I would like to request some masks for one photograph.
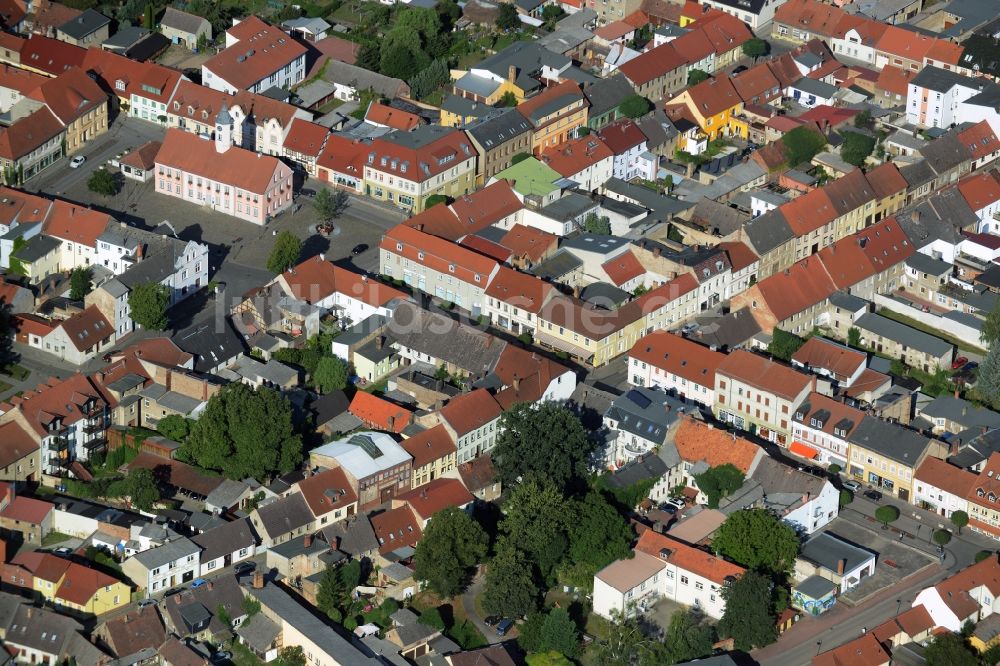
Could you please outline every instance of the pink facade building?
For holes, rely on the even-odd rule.
[[[210,208],[262,226],[274,215],[292,204],[293,192],[292,170],[275,157],[256,153],[233,145],[233,120],[224,105],[216,118],[215,139],[211,140],[176,128],[168,129],[161,148],[156,158],[155,188],[157,192]]]

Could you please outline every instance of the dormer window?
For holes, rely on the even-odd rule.
[[[116,80],[115,84],[116,90],[123,91],[126,89],[126,83],[122,80],[118,79],[120,80]]]
[[[396,250],[398,251],[402,251],[403,247],[402,243],[397,243],[396,246]]]
[[[982,497],[986,494],[985,493],[982,488],[978,488],[977,491],[977,495],[978,497]]]
[[[448,269],[450,273],[454,273],[455,271],[455,265],[450,263]]]
[[[424,260],[425,256],[425,255],[423,251],[419,251],[421,252],[418,252],[418,259],[420,260]]]

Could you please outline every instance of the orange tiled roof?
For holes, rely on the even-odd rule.
[[[705,118],[713,116],[739,105],[742,101],[730,78],[726,77],[709,78],[687,90],[695,110]]]
[[[714,391],[716,370],[726,355],[710,349],[698,343],[667,331],[655,331],[638,340],[629,353],[630,357],[685,379],[695,384],[708,387]]]
[[[441,238],[454,241],[487,228],[512,215],[524,207],[508,181],[501,180],[469,194],[458,197],[451,205],[437,204],[403,222],[406,225]]]
[[[980,608],[979,602],[971,597],[969,593],[979,587],[986,587],[994,599],[1000,592],[1000,561],[995,553],[986,559],[969,566],[937,584],[935,588],[944,602],[961,620],[976,613]]]
[[[52,211],[44,226],[44,232],[48,235],[64,240],[70,241],[93,248],[96,244],[98,236],[102,234],[112,219],[108,214],[64,201],[55,199],[52,206]]]
[[[796,237],[806,235],[830,223],[838,217],[837,213],[824,188],[818,188],[780,205],[781,213]]]
[[[500,418],[502,412],[500,406],[489,392],[485,389],[480,388],[453,398],[441,409],[440,413],[442,417],[455,431],[459,438]]]
[[[402,441],[401,445],[412,458],[412,469],[417,469],[456,452],[456,444],[451,438],[443,424],[439,424]]]
[[[552,285],[534,276],[511,269],[502,265],[485,291],[485,295],[495,298],[507,304],[534,314],[538,313],[554,289]]]
[[[307,53],[306,48],[286,34],[281,29],[271,25],[256,16],[251,15],[227,31],[227,43],[229,37],[235,38],[237,42],[206,61],[203,66],[237,89],[247,89],[271,74],[285,67]]]
[[[408,425],[412,416],[412,412],[396,404],[367,392],[358,391],[352,400],[349,409],[350,413],[371,426],[390,432],[399,433]]]
[[[381,125],[395,129],[405,131],[409,131],[424,123],[422,119],[417,115],[374,101],[370,103],[365,118],[368,122]]]
[[[635,547],[636,551],[646,554],[674,565],[679,569],[693,573],[721,586],[732,579],[741,577],[747,570],[737,565],[649,529],[644,532]]]
[[[292,172],[289,168],[273,156],[256,153],[234,146],[222,153],[217,152],[215,142],[177,128],[168,128],[156,160],[157,165],[180,170],[185,173],[202,176],[261,196],[276,176],[280,179],[287,177]]]
[[[309,508],[315,517],[319,517],[337,509],[345,507],[359,500],[343,469],[336,467],[309,476],[298,482],[298,489]]]
[[[964,469],[956,467],[943,460],[928,456],[918,468],[915,473],[916,479],[961,498],[966,498],[977,482],[977,475]]]
[[[557,145],[545,148],[540,156],[540,160],[561,175],[565,177],[571,177],[600,162],[614,157],[614,152],[602,141],[598,135],[594,134],[571,139]]]
[[[977,212],[1000,200],[1000,174],[995,169],[988,172],[979,172],[968,176],[959,181],[957,187],[971,209]]]
[[[474,158],[478,155],[464,132],[454,128],[441,128],[437,126],[420,128],[417,132],[427,132],[438,135],[417,148],[408,147],[390,139],[398,134],[398,130],[383,137],[376,138],[368,146],[366,158],[368,169],[417,182],[425,182],[455,167],[463,161]]]
[[[379,553],[385,554],[405,546],[415,547],[422,535],[420,524],[411,507],[407,504],[369,517],[371,524],[379,543]]]
[[[680,457],[685,461],[694,462],[703,461],[711,467],[727,464],[732,464],[745,474],[749,472],[756,458],[762,454],[762,449],[748,440],[689,417],[684,417],[674,436],[674,442]]]
[[[334,134],[327,137],[325,147],[317,159],[317,166],[338,173],[354,177],[360,180],[363,176],[365,155],[368,151],[367,144]]]
[[[401,495],[397,495],[393,502],[402,501],[409,505],[417,516],[425,520],[430,518],[439,511],[447,507],[462,507],[474,501],[474,497],[460,480],[451,478],[439,478]]]
[[[883,666],[890,663],[891,656],[883,647],[872,631],[832,650],[821,653],[812,659],[813,666]]]
[[[684,65],[686,61],[675,49],[672,45],[668,42],[646,52],[619,66],[619,70],[635,86],[641,86],[670,72]]]
[[[52,76],[56,76],[70,68],[83,66],[87,53],[86,49],[56,39],[34,34],[23,43],[20,54],[22,66],[42,71]]]
[[[284,148],[293,152],[314,157],[318,157],[324,147],[330,132],[328,128],[296,117],[292,122],[284,141]]]
[[[602,264],[602,268],[611,280],[616,286],[620,286],[637,277],[646,273],[645,269],[632,251],[627,251]]]
[[[530,227],[519,223],[514,225],[501,239],[500,243],[511,250],[515,257],[527,260],[532,263],[537,263],[553,252],[558,245],[558,237],[535,227]]]
[[[832,342],[818,336],[813,336],[792,355],[791,360],[809,367],[826,369],[839,378],[849,378],[856,372],[859,367],[863,367],[867,361],[867,355],[857,351]]]
[[[394,254],[398,254],[411,261],[427,266],[439,273],[453,275],[464,282],[482,285],[486,285],[497,266],[495,261],[448,241],[412,228],[405,224],[400,224],[386,232],[380,244],[380,248]]]
[[[779,322],[807,309],[829,297],[837,288],[818,257],[811,257],[797,262],[783,272],[776,273],[757,283],[757,287],[771,311]]]
[[[894,217],[888,217],[821,250],[818,256],[823,266],[837,288],[846,289],[903,261],[915,253],[915,249]]]
[[[62,582],[57,591],[56,596],[71,603],[84,606],[90,602],[100,589],[111,586],[120,581],[95,569],[74,563],[68,567]]]
[[[907,95],[909,82],[916,76],[917,72],[913,70],[887,65],[880,70],[876,85],[877,89],[900,95],[904,97]]]
[[[821,3],[815,0],[789,0],[775,10],[775,22],[784,24],[825,37],[831,37],[837,34],[838,28],[846,14],[843,10],[832,5]]]
[[[727,356],[718,366],[717,374],[732,378],[766,392],[788,399],[793,399],[804,389],[814,384],[814,380],[809,376],[794,369],[745,350],[736,350]]]

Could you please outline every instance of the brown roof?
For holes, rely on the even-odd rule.
[[[773,314],[779,322],[812,306],[823,301],[837,290],[833,282],[818,258],[813,257],[801,260],[782,272],[773,274],[758,283],[757,288]]]
[[[39,444],[17,422],[11,421],[0,425],[0,468],[4,468],[33,453],[39,449]]]
[[[106,104],[109,96],[81,68],[72,68],[52,79],[48,79],[27,96],[48,105],[50,109],[66,126],[102,104]]]
[[[370,103],[365,118],[368,122],[385,126],[395,129],[405,131],[409,131],[424,123],[418,115],[404,111],[388,105],[374,101]]]
[[[732,464],[745,474],[749,472],[758,456],[763,455],[763,450],[753,443],[734,434],[685,416],[674,435],[674,443],[680,457],[687,462],[704,462],[711,467],[727,464]]]
[[[166,637],[166,631],[158,610],[155,606],[147,606],[125,614],[108,621],[104,625],[109,646],[117,657],[125,657],[136,653],[145,648],[155,649],[162,645]]]
[[[360,179],[363,175],[364,158],[368,151],[367,144],[341,136],[332,133],[327,139],[325,146],[317,161],[317,166],[342,174],[354,176]]]
[[[357,56],[360,50],[360,44],[334,36],[329,36],[312,44],[321,54],[335,60],[351,64],[355,64],[357,60]]]
[[[21,65],[42,71],[52,76],[56,76],[73,67],[79,67],[83,65],[87,51],[77,46],[48,37],[33,34],[24,43],[21,49]]]
[[[51,80],[42,75],[12,66],[3,63],[0,67],[0,87],[12,89],[18,91],[21,95],[25,95],[36,89],[45,82]]]
[[[789,0],[775,10],[775,23],[781,23],[825,37],[830,37],[835,35],[840,24],[846,15],[844,11],[832,5],[821,3],[815,0]]]
[[[449,666],[515,666],[516,663],[507,650],[503,645],[495,645],[469,651],[456,652],[447,656]]]
[[[714,391],[716,369],[725,358],[725,354],[710,349],[691,340],[667,331],[654,331],[637,341],[629,353],[629,357],[663,370],[698,385],[708,387]]]
[[[581,100],[588,104],[578,82],[568,79],[546,88],[530,99],[523,102],[516,107],[517,111],[524,115],[527,119],[532,120],[532,115],[539,109],[557,101],[561,101],[563,105],[559,110],[560,115],[565,107]],[[550,110],[545,117],[552,116],[555,112]],[[540,125],[546,124],[552,120],[545,120]]]
[[[239,108],[245,116],[253,116],[258,123],[275,118],[283,127],[287,127],[296,116],[298,109],[294,106],[266,96],[240,90],[234,95],[229,95],[221,91],[214,90],[187,80],[181,80],[172,95],[168,107],[171,113],[180,117],[195,120],[200,123],[212,125],[222,106],[226,105],[229,109]]]
[[[465,463],[459,464],[458,469],[459,475],[467,488],[472,492],[476,492],[498,482],[497,481],[491,458],[488,454],[483,454]]]
[[[90,349],[95,345],[108,339],[114,332],[114,328],[96,305],[92,305],[82,311],[61,322],[59,326],[63,329],[73,345],[80,352]]]
[[[754,100],[764,101],[780,93],[781,84],[770,68],[769,63],[763,62],[732,77],[733,85],[742,99],[746,102]]]
[[[837,212],[827,195],[825,188],[818,188],[781,205],[780,210],[782,215],[795,235],[800,236],[806,235],[833,221],[838,217]]]
[[[158,650],[159,655],[164,662],[170,666],[204,666],[208,664],[208,660],[194,651],[193,649],[182,643],[175,637],[170,637]]]
[[[439,424],[401,441],[401,446],[412,458],[412,468],[417,469],[456,452],[456,446],[443,424]]]
[[[516,404],[524,402],[535,402],[540,399],[548,389],[551,383],[569,371],[567,367],[538,354],[513,345],[506,345],[492,372],[507,386],[494,396],[498,404],[505,410]]]
[[[619,66],[619,70],[635,86],[641,86],[653,80],[666,75],[679,67],[684,66],[686,61],[675,49],[672,45],[668,42],[643,53]]]
[[[859,367],[865,367],[868,355],[814,335],[792,355],[791,360],[814,369],[824,369],[833,373],[835,377],[842,381],[847,378],[852,377]]]
[[[859,426],[865,415],[862,411],[820,393],[813,391],[807,397],[803,404],[799,405],[793,418],[799,422],[820,430],[833,436],[834,427],[845,432],[841,437],[848,437]],[[826,412],[821,428],[818,423],[814,425],[811,418],[821,411]],[[798,418],[801,412],[802,418]]]
[[[964,469],[956,467],[943,460],[928,456],[918,468],[915,473],[916,480],[926,483],[935,488],[940,489],[958,497],[966,498],[976,483],[977,475]]]
[[[763,391],[788,399],[794,399],[802,390],[815,383],[811,377],[779,363],[745,350],[736,350],[727,356],[719,365],[717,369],[718,374],[735,379]]]
[[[891,657],[873,633],[867,633],[837,648],[822,653],[812,659],[813,666],[884,666],[890,662]]]
[[[818,257],[838,289],[847,289],[872,276],[887,270],[905,260],[917,251],[893,216],[878,222],[821,250]]]
[[[409,504],[404,505],[370,516],[370,522],[380,545],[379,552],[385,554],[405,546],[415,547],[422,535],[420,523]]]
[[[744,269],[760,259],[749,246],[740,241],[726,241],[719,243],[719,247],[726,251],[733,271],[738,271]]]
[[[987,121],[983,120],[957,133],[958,138],[963,145],[967,146],[972,154],[974,160],[978,160],[988,156],[996,151],[1000,150],[1000,142]]]
[[[32,29],[36,34],[53,33],[66,23],[78,17],[82,14],[81,10],[50,0],[38,0],[33,4]]]
[[[540,156],[540,160],[562,176],[571,177],[602,161],[613,158],[615,153],[602,141],[598,135],[594,134],[571,139],[557,145],[545,148]]]
[[[313,514],[317,518],[330,512],[357,502],[358,498],[343,468],[337,467],[314,474],[299,481],[297,485],[299,490]]]
[[[121,159],[120,163],[131,167],[148,171],[154,168],[156,157],[163,143],[154,140],[146,143],[129,153]]]
[[[534,314],[538,313],[554,289],[552,285],[534,276],[511,269],[505,266],[501,266],[485,291],[486,295],[499,300],[507,304]]]
[[[510,249],[516,258],[525,259],[532,263],[537,263],[554,251],[558,245],[558,237],[543,230],[517,223],[500,239],[500,244]]]
[[[715,77],[703,81],[692,87],[687,89],[695,109],[702,116],[708,118],[740,104],[742,100],[729,77]]]
[[[876,193],[870,185],[865,174],[861,169],[856,168],[839,178],[832,180],[822,188],[829,199],[837,215],[844,215],[858,209],[867,203],[876,199]]]
[[[462,507],[474,501],[474,497],[459,479],[449,478],[437,478],[422,486],[395,497],[393,502],[405,502],[411,507],[416,515],[425,521],[430,518],[437,512],[447,507]]]
[[[962,47],[947,40],[938,38],[908,30],[894,25],[889,25],[875,45],[875,49],[892,55],[923,63],[924,58],[930,58],[953,65],[957,65],[962,52]]]
[[[235,146],[222,153],[217,152],[214,142],[178,128],[168,128],[156,160],[157,164],[208,178],[256,194],[263,194],[277,173],[279,180],[291,175],[291,170],[275,157],[252,152]]]
[[[909,82],[916,76],[917,72],[913,70],[887,65],[880,70],[876,85],[877,89],[900,95],[904,97],[907,95]]]
[[[969,566],[939,583],[935,587],[944,603],[962,620],[976,613],[980,607],[979,602],[970,596],[970,592],[979,587],[986,587],[994,599],[1000,592],[1000,562],[996,553],[992,553],[987,559]]]
[[[0,513],[2,517],[35,525],[41,525],[45,519],[54,508],[54,505],[48,502],[23,496],[16,496]]]
[[[66,426],[76,423],[83,416],[82,411],[89,399],[93,399],[98,407],[103,406],[103,399],[87,377],[78,372],[64,380],[53,378],[46,383],[38,385],[34,390],[26,390],[23,395],[10,398],[7,403],[0,405],[0,411],[9,411],[8,405],[21,411],[27,421],[40,437],[46,436],[51,423],[58,419]]]
[[[520,210],[524,207],[508,181],[502,180],[468,194],[459,197],[450,205],[439,203],[408,219],[403,224],[444,239],[454,241],[492,226]]]
[[[612,152],[617,155],[624,154],[629,150],[646,142],[646,136],[635,122],[627,117],[609,124],[596,133]]]
[[[891,162],[885,162],[867,173],[866,178],[877,199],[884,199],[900,192],[905,192],[908,186],[895,163]]]
[[[502,410],[500,406],[489,392],[485,389],[477,389],[467,393],[459,395],[451,399],[441,410],[441,415],[460,437],[500,418]]]
[[[18,120],[8,127],[0,128],[0,156],[14,162],[33,152],[63,132],[63,125],[53,113],[46,107],[41,107],[28,115]]]
[[[695,28],[701,28],[712,43],[716,54],[720,55],[739,48],[745,42],[754,36],[747,25],[740,19],[720,10],[713,8],[707,15],[700,17],[695,23]]]
[[[223,478],[219,476],[212,476],[204,473],[192,466],[177,460],[168,459],[146,452],[141,452],[128,466],[129,470],[137,468],[149,469],[158,477],[162,476],[165,483],[206,497],[223,482]]]
[[[57,590],[56,597],[78,605],[86,605],[100,589],[110,586],[121,581],[95,569],[77,564],[71,563],[65,574],[62,583]]]
[[[237,89],[247,89],[271,74],[285,67],[306,53],[306,48],[286,34],[280,29],[267,23],[258,17],[251,15],[227,31],[227,43],[230,38],[237,39],[236,43],[206,61],[202,66]]]
[[[43,231],[48,235],[64,240],[70,241],[93,248],[96,246],[97,239],[105,230],[112,219],[107,213],[102,212],[61,200],[55,200],[52,204],[52,211],[45,223]]]
[[[314,157],[318,157],[325,145],[326,140],[330,133],[329,128],[296,117],[292,122],[284,141],[284,148],[289,151]]]

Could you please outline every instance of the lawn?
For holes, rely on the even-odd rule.
[[[74,538],[69,535],[55,531],[54,530],[41,539],[41,547],[49,547]]]
[[[488,645],[488,641],[469,619],[459,598],[447,601],[441,599],[430,591],[424,591],[410,599],[410,606],[417,611],[421,612],[438,607],[446,625],[445,635],[458,644],[465,650],[469,650]]]
[[[31,372],[19,364],[10,364],[0,369],[0,373],[13,378],[18,381],[24,381],[30,376]]]
[[[937,329],[885,308],[881,308],[877,313],[887,318],[891,319],[940,338],[954,344],[960,350],[977,354],[983,354],[985,351],[977,347]]]
[[[261,666],[261,660],[255,655],[244,645],[238,641],[234,640],[229,648],[232,653],[232,663],[236,666]]]

